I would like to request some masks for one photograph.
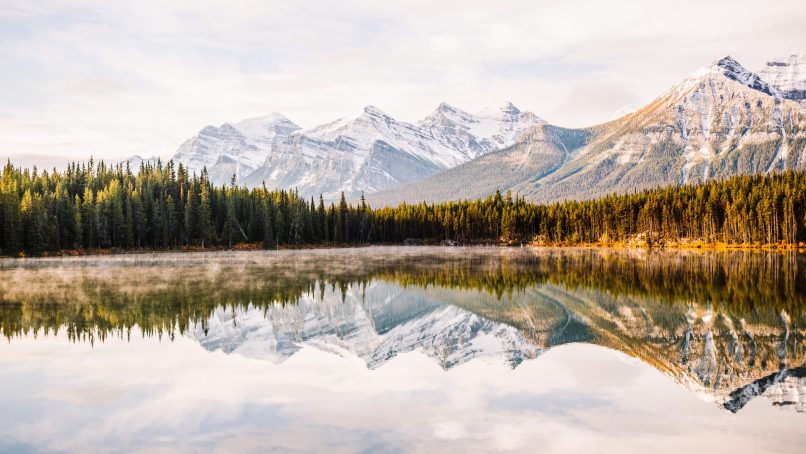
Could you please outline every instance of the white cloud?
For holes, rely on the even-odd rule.
[[[802,50],[806,35],[800,21],[806,11],[801,1],[779,0],[774,8],[758,8],[755,2],[726,1],[702,2],[591,1],[553,2],[426,1],[388,2],[349,0],[340,2],[180,1],[106,2],[74,1],[19,2],[11,0],[0,5],[0,113],[0,157],[19,155],[59,155],[79,159],[91,155],[114,158],[134,153],[169,156],[182,141],[204,126],[280,110],[302,126],[312,126],[373,104],[404,120],[415,121],[444,100],[471,110],[510,101],[560,125],[581,126],[608,120],[620,107],[644,103],[698,67],[729,53],[753,69],[770,58]]]

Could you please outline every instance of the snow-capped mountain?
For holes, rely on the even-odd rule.
[[[321,193],[333,200],[343,191],[349,196],[392,188],[456,166],[488,152],[509,146],[517,142],[524,132],[543,121],[533,114],[520,111],[508,102],[502,108],[470,114],[443,104],[431,115],[415,124],[398,121],[376,107],[368,106],[357,116],[343,118],[303,131],[279,114],[215,127],[209,126],[181,146],[174,159],[197,173],[206,167],[214,184],[228,183],[234,173],[238,183],[253,187],[265,185],[270,188],[297,188],[302,196],[316,196]]]
[[[331,199],[336,198],[342,190],[350,197],[364,192],[369,193],[418,179],[456,165],[467,160],[446,144],[436,140],[414,125],[396,120],[374,106],[366,106],[360,115],[341,119],[293,134],[281,147],[268,154],[262,166],[242,181],[249,186],[260,186],[264,181],[268,188],[297,188],[302,196],[317,196],[321,193]]]
[[[441,142],[446,143],[466,157],[465,162],[489,152],[511,146],[521,139],[524,133],[536,125],[546,123],[531,112],[523,112],[508,102],[498,109],[485,109],[476,114],[472,114],[444,103],[440,104],[434,112],[418,122],[419,126]]]
[[[729,55],[705,67],[701,68],[688,77],[684,82],[673,87],[672,91],[678,95],[683,96],[693,88],[702,83],[703,80],[713,80],[709,78],[714,75],[723,76],[738,83],[771,96],[780,96],[778,90],[765,81],[757,74],[745,68]]]
[[[800,102],[804,106],[806,106],[806,54],[793,54],[787,58],[775,59],[767,62],[758,75],[765,81],[778,90],[782,97]]]
[[[447,369],[476,358],[502,361],[514,368],[525,359],[536,357],[540,349],[527,341],[515,328],[485,319],[469,311],[445,304],[394,285],[375,282],[366,288],[351,287],[345,294],[343,302],[341,292],[326,292],[321,300],[316,296],[305,296],[297,304],[273,307],[269,309],[216,310],[204,327],[200,326],[188,334],[208,350],[239,354],[280,364],[305,346],[344,356],[355,356],[365,361],[368,367],[374,369],[401,353],[419,349]]]
[[[567,129],[549,125],[538,125],[524,136],[525,140],[513,147],[483,156],[465,164],[405,186],[370,197],[372,205],[428,200],[435,202],[453,199],[484,197],[498,190],[510,190],[534,201],[548,202],[566,199],[589,199],[617,192],[621,193],[661,186],[693,183],[740,174],[749,174],[806,168],[806,112],[799,103],[783,96],[789,86],[783,81],[780,89],[728,56],[695,72],[644,107],[611,122],[583,129]]]
[[[192,173],[200,174],[203,168],[207,168],[211,181],[215,184],[228,184],[233,174],[238,179],[250,174],[262,165],[267,155],[280,144],[284,143],[292,132],[301,128],[278,112],[266,116],[247,119],[233,124],[226,123],[218,127],[206,126],[196,135],[182,144],[172,159],[177,163],[181,163]]]

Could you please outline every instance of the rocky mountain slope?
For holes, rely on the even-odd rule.
[[[644,107],[609,123],[581,129],[564,129],[546,125],[537,126],[521,143],[395,190],[373,195],[369,201],[376,205],[426,200],[431,202],[487,196],[496,190],[511,190],[534,201],[548,202],[566,199],[589,199],[615,192],[627,192],[664,185],[675,185],[698,182],[740,174],[761,173],[806,167],[806,112],[797,101],[784,97],[787,88],[794,85],[783,76],[776,79],[781,88],[743,67],[729,56],[697,71]],[[797,72],[786,70],[784,74],[791,75]]]

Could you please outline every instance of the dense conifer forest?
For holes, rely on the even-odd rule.
[[[351,245],[381,243],[421,242],[570,244],[627,242],[639,237],[648,245],[660,245],[679,240],[744,244],[797,244],[806,242],[806,173],[790,172],[759,176],[740,176],[698,185],[662,188],[624,195],[613,195],[590,201],[568,201],[546,205],[533,204],[509,193],[493,195],[481,200],[427,204],[403,204],[397,207],[373,209],[363,201],[349,205],[343,196],[338,203],[301,199],[295,191],[244,188],[235,185],[213,186],[205,173],[190,176],[181,164],[146,163],[134,171],[124,164],[89,163],[71,163],[64,172],[20,169],[7,162],[0,178],[0,252],[4,255],[32,255],[69,250],[118,249],[230,248],[244,243],[265,248],[316,244]]]

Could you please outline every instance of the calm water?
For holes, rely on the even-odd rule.
[[[477,248],[369,248],[342,250],[177,254],[0,261],[0,331],[7,340],[0,347],[0,451],[108,451],[543,452],[803,452],[806,426],[806,255],[751,252],[719,253]]]

